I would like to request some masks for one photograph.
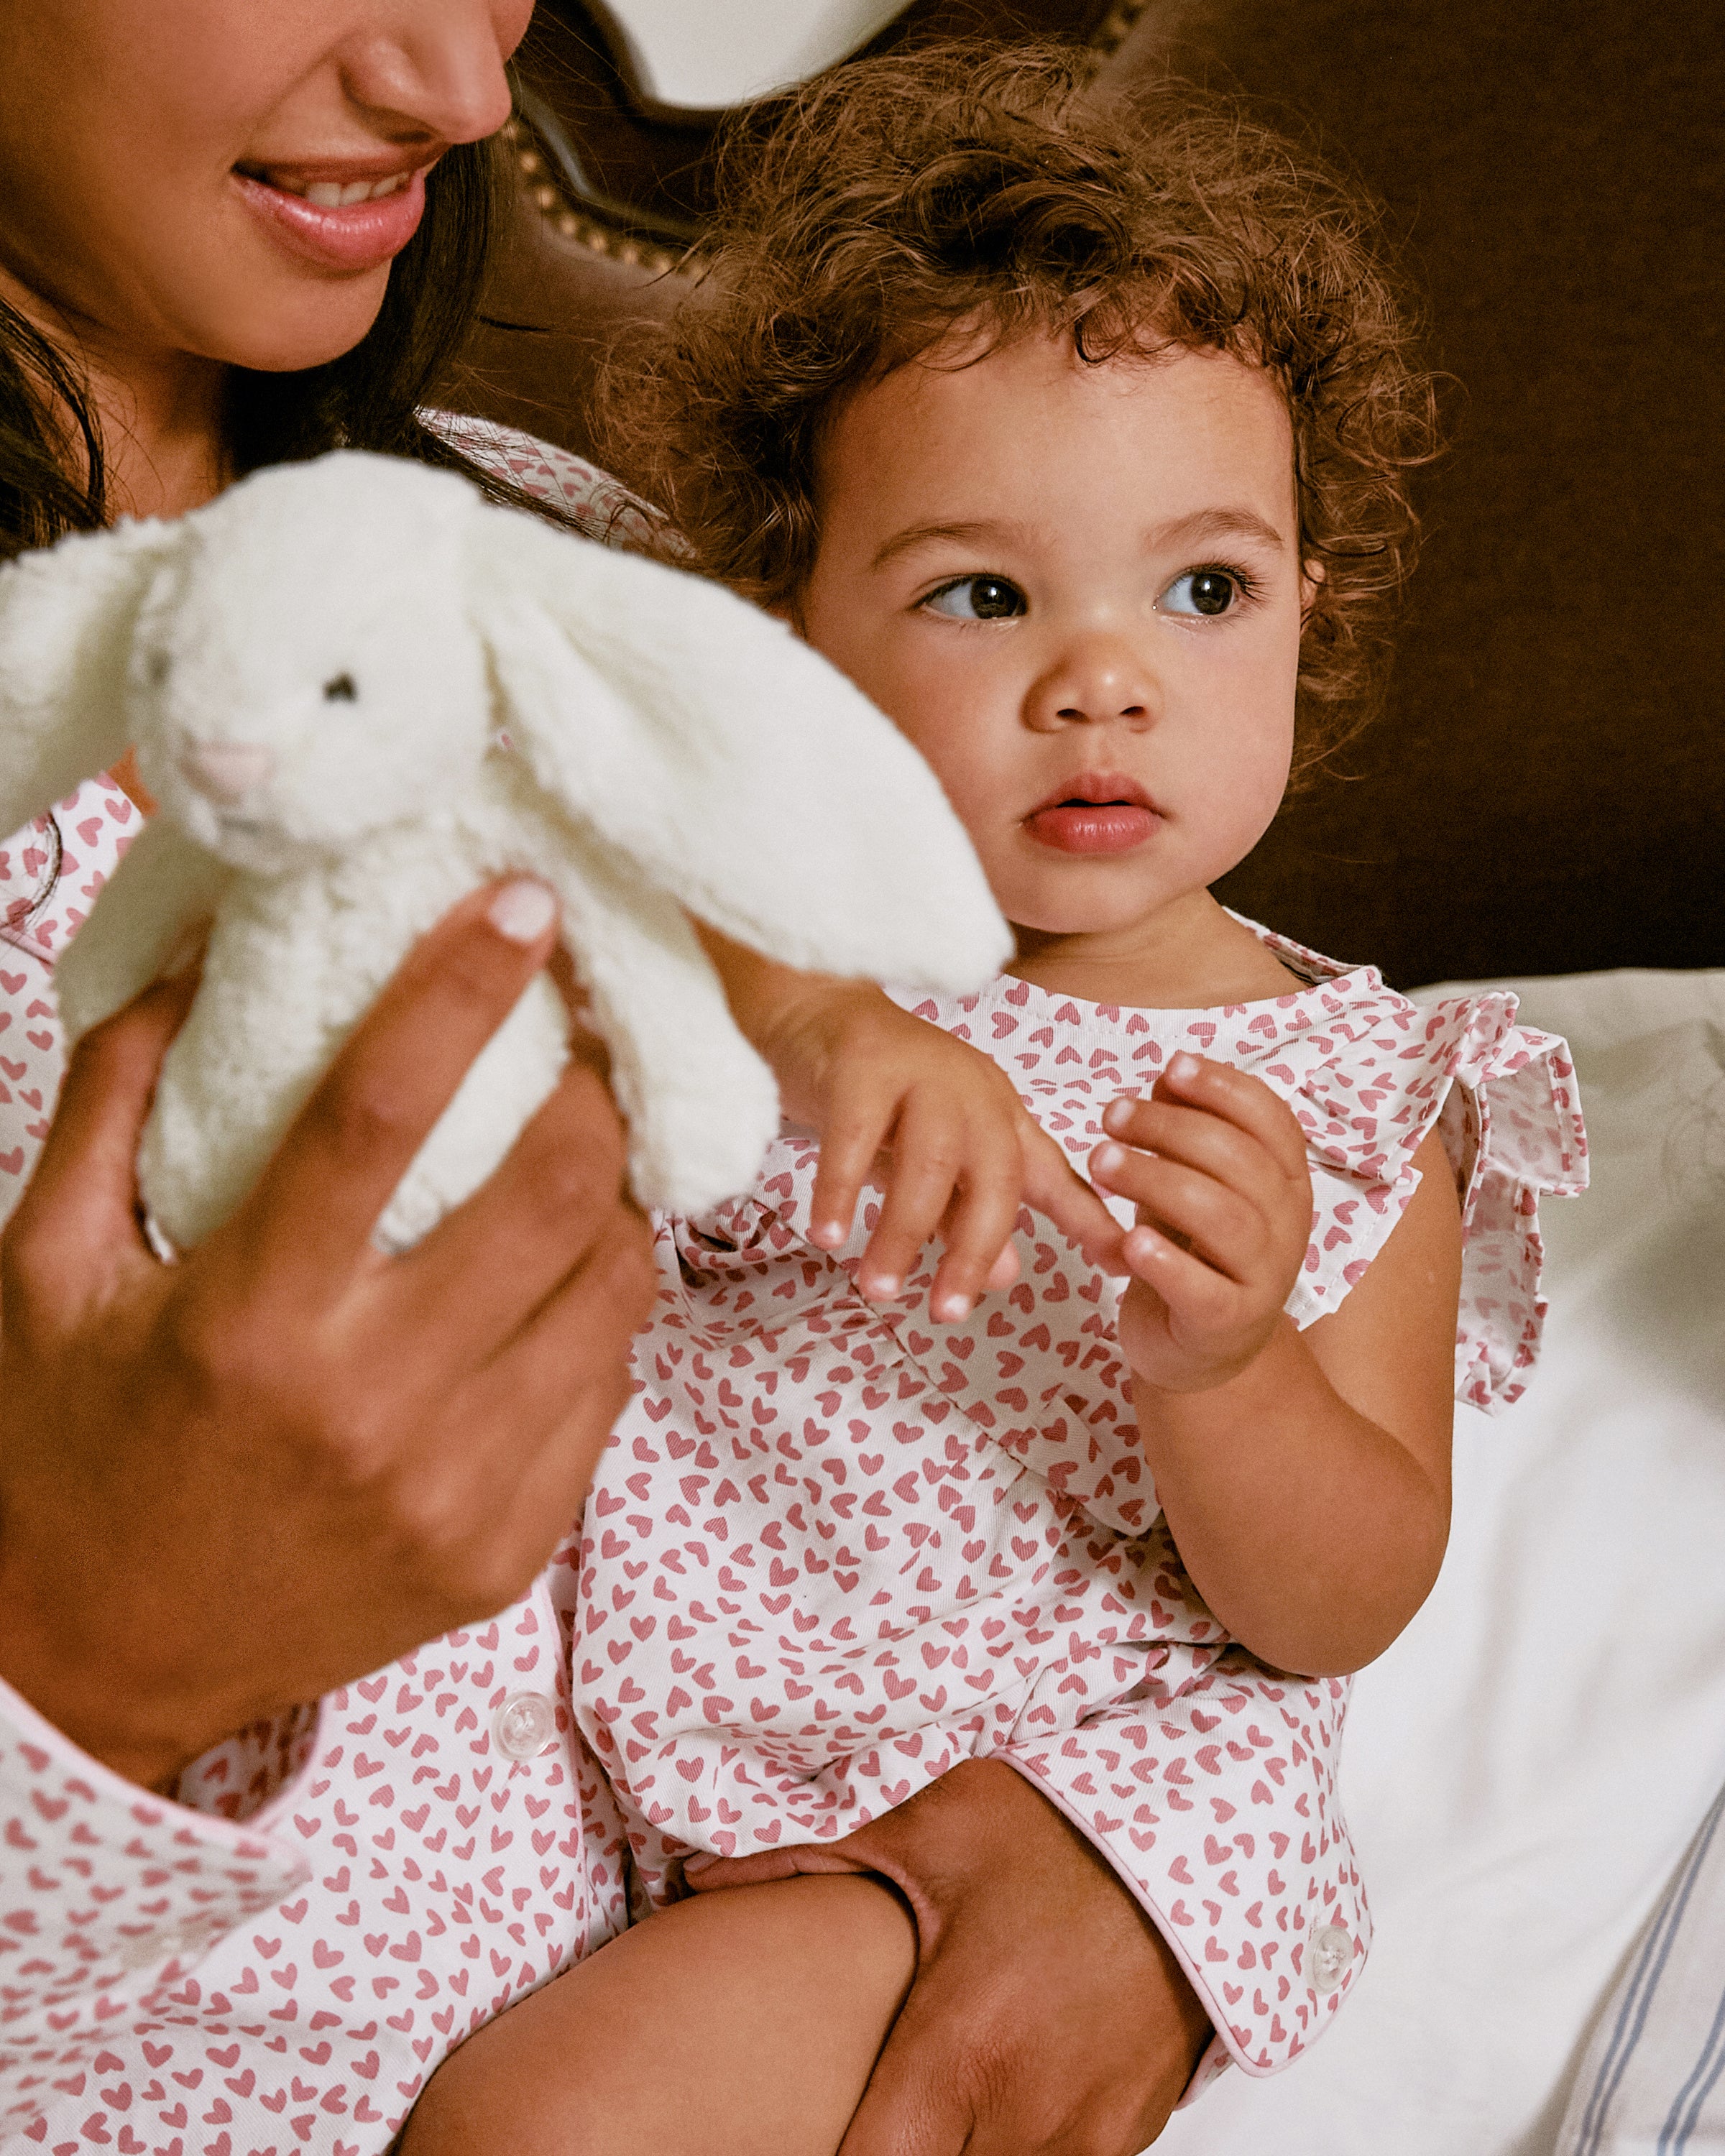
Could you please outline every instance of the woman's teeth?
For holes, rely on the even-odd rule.
[[[379,200],[395,194],[407,187],[413,176],[409,172],[398,173],[377,182],[359,181],[346,184],[323,181],[300,183],[273,175],[265,175],[270,183],[283,191],[300,196],[315,206],[330,208],[348,207],[368,200]]]

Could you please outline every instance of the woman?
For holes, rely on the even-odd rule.
[[[368,1225],[474,1055],[549,952],[554,924],[536,885],[479,893],[424,943],[338,1062],[241,1215],[179,1266],[158,1266],[137,1234],[130,1167],[157,1064],[187,1002],[187,977],[167,981],[80,1047],[35,1174],[5,1236],[0,1395],[0,2148],[382,2150],[449,2046],[623,1925],[622,1853],[605,1794],[562,1709],[564,1567],[551,1562],[624,1392],[627,1344],[649,1288],[642,1229],[621,1195],[619,1131],[599,1075],[580,1060],[485,1194],[403,1260],[371,1253]],[[11,552],[122,513],[178,515],[259,464],[347,441],[446,464],[461,459],[413,414],[474,308],[510,56],[530,0],[306,0],[261,12],[234,0],[0,0],[0,547]],[[1202,2020],[1168,1949],[1090,1847],[1009,1768],[976,1762],[847,1845],[849,1860],[896,1881],[918,1918],[921,1967],[846,2149],[1135,2149],[1170,2066],[1141,2042],[1152,2000]],[[40,939],[0,976],[0,1028],[52,1062]],[[127,804],[110,783],[64,818],[61,837],[108,859]],[[0,1167],[37,1147],[42,1087],[0,1099]],[[552,511],[578,509],[579,467],[541,459]]]

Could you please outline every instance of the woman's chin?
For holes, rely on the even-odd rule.
[[[219,310],[222,317],[198,342],[206,356],[237,367],[258,372],[285,373],[320,367],[344,357],[364,340],[377,320],[388,286],[389,265],[339,280],[275,275],[257,281],[254,290]]]

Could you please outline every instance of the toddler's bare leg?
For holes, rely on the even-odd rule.
[[[444,2062],[418,2102],[399,2144],[400,2156],[834,2156],[915,1972],[916,1933],[909,1913],[892,1891],[870,1877],[825,1876],[783,1881],[690,1899],[653,1916],[480,2031]]]

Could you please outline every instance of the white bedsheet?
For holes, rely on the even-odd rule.
[[[1454,1527],[1445,1568],[1430,1601],[1395,1646],[1358,1680],[1342,1779],[1378,1925],[1370,1968],[1346,2012],[1309,2059],[1266,2082],[1231,2073],[1162,2137],[1159,2156],[1550,2156],[1580,2051],[1641,1928],[1725,1777],[1725,973],[1620,973],[1517,983],[1527,1021],[1564,1033],[1575,1049],[1593,1147],[1593,1190],[1546,1208],[1551,1310],[1544,1358],[1524,1399],[1497,1419],[1458,1411]]]

